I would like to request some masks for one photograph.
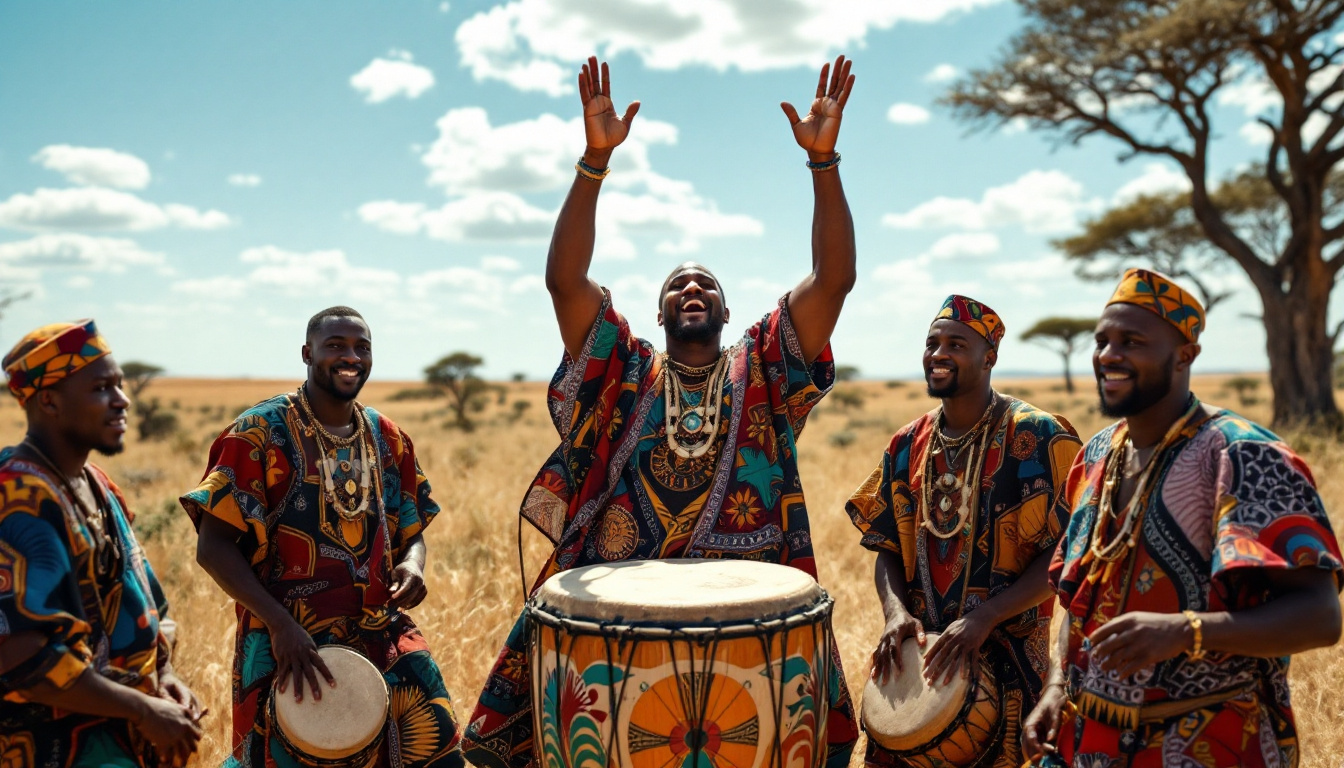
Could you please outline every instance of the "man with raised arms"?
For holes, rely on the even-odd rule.
[[[546,275],[566,353],[548,392],[550,413],[563,441],[533,481],[520,512],[556,545],[535,583],[571,568],[612,561],[665,558],[743,558],[790,565],[816,576],[806,505],[798,472],[796,440],[812,407],[830,389],[835,374],[828,341],[856,275],[853,225],[839,176],[836,143],[843,110],[854,82],[849,62],[841,57],[822,68],[814,102],[804,118],[789,104],[781,104],[811,170],[814,193],[811,268],[802,281],[732,347],[721,347],[721,332],[729,317],[722,285],[706,267],[690,261],[675,268],[664,280],[656,320],[664,328],[666,353],[632,334],[626,319],[613,308],[610,294],[589,276],[598,195],[613,151],[625,140],[640,103],[634,101],[621,117],[614,110],[607,67],[591,57],[578,79],[587,145],[553,233]],[[465,734],[468,760],[492,768],[521,768],[536,764],[525,627],[520,617],[486,683]],[[852,707],[837,659],[828,724],[828,765],[845,766],[857,734]]]
[[[1190,391],[1191,368],[1199,353],[1205,312],[1189,292],[1164,275],[1135,268],[1125,274],[1096,325],[1093,361],[1103,415],[1122,418],[1090,440],[1066,483],[1072,516],[1048,573],[1066,614],[1041,700],[1024,725],[1024,749],[1042,765],[1150,768],[1165,766],[1295,766],[1300,756],[1286,674],[1291,654],[1337,643],[1342,628],[1338,591],[1344,578],[1339,547],[1307,465],[1276,435],[1227,410],[1201,403]]]

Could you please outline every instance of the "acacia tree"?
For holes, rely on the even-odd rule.
[[[1026,341],[1039,343],[1057,353],[1062,357],[1066,391],[1071,395],[1075,390],[1071,375],[1070,361],[1078,349],[1079,340],[1093,333],[1098,321],[1097,318],[1046,317],[1040,320],[1023,333],[1021,338]]]
[[[132,411],[136,419],[138,433],[141,440],[149,440],[166,437],[177,428],[177,416],[173,412],[163,409],[158,398],[146,398],[142,396],[151,382],[165,371],[161,366],[136,361],[129,361],[121,365],[126,390],[133,404]]]
[[[1336,275],[1344,265],[1344,220],[1328,207],[1326,193],[1332,170],[1344,157],[1344,68],[1344,39],[1335,34],[1344,9],[1339,0],[1018,0],[1027,22],[990,69],[974,71],[945,97],[958,116],[980,125],[1022,123],[1073,144],[1093,135],[1107,136],[1124,146],[1123,160],[1139,155],[1162,156],[1176,163],[1190,180],[1189,207],[1205,238],[1247,274],[1262,303],[1276,426],[1305,422],[1341,426],[1331,387],[1332,352],[1340,329],[1327,327],[1327,310]],[[1287,213],[1287,236],[1278,248],[1269,248],[1238,230],[1232,214],[1219,205],[1209,174],[1210,145],[1216,134],[1212,101],[1220,90],[1237,81],[1261,82],[1277,99],[1278,110],[1259,119],[1271,137],[1261,176]]]
[[[456,426],[469,431],[475,427],[468,415],[468,410],[490,390],[490,385],[478,377],[475,372],[484,362],[482,358],[466,352],[459,351],[449,354],[424,369],[427,383],[444,391],[450,396],[450,407],[454,413]]]

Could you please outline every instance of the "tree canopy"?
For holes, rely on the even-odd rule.
[[[450,406],[455,415],[455,424],[465,430],[473,429],[474,425],[467,413],[491,389],[490,385],[476,375],[476,371],[484,362],[483,358],[467,352],[457,351],[445,356],[424,369],[427,383],[445,391],[450,396]]]
[[[1061,355],[1063,362],[1066,391],[1070,393],[1075,392],[1071,376],[1070,360],[1078,349],[1078,341],[1092,334],[1098,322],[1098,318],[1063,317],[1054,316],[1041,319],[1023,333],[1021,338],[1026,341],[1041,344]]]

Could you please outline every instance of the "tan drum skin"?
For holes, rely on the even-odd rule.
[[[367,765],[376,755],[389,712],[389,697],[387,685],[381,673],[368,659],[351,649],[334,645],[323,645],[317,650],[338,684],[335,688],[325,688],[321,700],[315,699],[309,690],[303,701],[295,701],[292,690],[272,692],[270,707],[273,723],[286,747],[300,762],[315,766],[340,765]]]
[[[656,768],[691,765],[719,768],[817,768],[826,758],[826,731],[831,673],[830,599],[810,575],[788,566],[733,560],[660,560],[615,563],[575,569],[551,577],[529,603],[528,616],[537,754],[544,765],[565,768]]]
[[[939,634],[927,632],[925,646],[921,648],[914,637],[907,638],[901,645],[902,671],[890,676],[884,684],[870,678],[865,687],[861,713],[863,725],[870,739],[882,747],[895,753],[908,763],[918,766],[952,766],[963,768],[977,765],[990,754],[1001,731],[1001,702],[999,689],[989,666],[983,659],[976,674],[967,679],[958,674],[945,686],[941,678],[930,685],[923,677],[923,657]]]

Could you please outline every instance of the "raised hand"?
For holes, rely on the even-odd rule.
[[[607,154],[626,139],[633,119],[640,107],[640,101],[631,102],[623,116],[617,116],[611,97],[609,72],[607,62],[601,63],[599,76],[598,59],[593,55],[583,67],[578,79],[579,91],[583,106],[585,133],[588,149]]]
[[[842,55],[832,64],[822,65],[815,98],[807,115],[801,118],[793,105],[782,101],[781,107],[791,123],[795,138],[800,147],[807,151],[813,161],[826,161],[834,153],[843,111],[856,78],[850,74],[851,62]]]

